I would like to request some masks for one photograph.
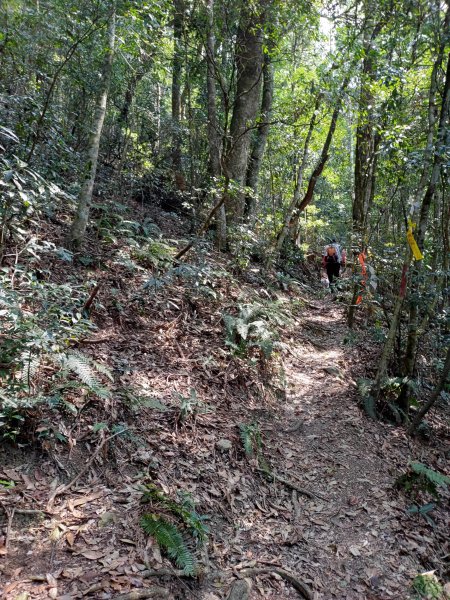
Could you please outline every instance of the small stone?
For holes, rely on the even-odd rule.
[[[226,439],[221,439],[216,442],[216,448],[221,451],[226,452],[230,451],[232,448],[232,443],[230,440]]]
[[[112,512],[106,512],[101,515],[100,519],[99,524],[100,527],[104,527],[110,524],[116,523],[118,520],[118,516],[116,513]]]

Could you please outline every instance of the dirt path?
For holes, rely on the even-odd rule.
[[[77,484],[56,500],[50,511],[37,515],[10,511],[45,508],[51,490],[80,471],[95,451],[95,442],[81,438],[68,454],[54,450],[47,459],[16,458],[16,469],[3,470],[3,476],[21,482],[2,496],[10,517],[3,525],[9,541],[0,570],[5,598],[12,600],[25,591],[31,599],[55,597],[65,600],[84,598],[111,599],[132,589],[141,590],[150,585],[144,569],[173,568],[153,541],[144,535],[138,523],[147,506],[142,506],[142,485],[153,481],[173,499],[179,491],[190,492],[200,513],[209,516],[209,550],[201,553],[200,564],[214,574],[195,582],[165,576],[155,579],[176,599],[223,600],[235,579],[248,568],[284,567],[312,588],[314,600],[407,600],[412,577],[421,569],[435,566],[436,544],[432,530],[422,522],[412,523],[405,511],[408,502],[394,491],[393,483],[410,458],[419,454],[401,430],[367,420],[357,405],[352,370],[359,362],[358,349],[343,345],[346,329],[339,304],[314,300],[290,333],[286,332],[283,359],[287,397],[269,400],[258,392],[259,385],[232,362],[222,352],[221,307],[213,314],[202,314],[200,305],[193,311],[171,292],[171,306],[165,300],[141,317],[134,315],[107,329],[108,345],[95,344],[91,351],[98,360],[108,360],[118,374],[118,390],[131,401],[138,387],[168,406],[163,410],[140,407],[137,412],[124,411],[123,404],[112,404],[107,410],[130,430],[129,440],[113,439]],[[256,427],[260,433],[262,452],[274,474],[308,492],[305,496],[279,480],[269,481],[258,469],[258,460],[245,455],[238,425]],[[286,600],[300,597],[291,584],[270,573],[253,578],[252,599]],[[183,424],[179,422],[179,398],[195,388],[201,410]],[[90,424],[95,417],[88,406],[82,416]],[[445,514],[437,514],[439,529],[445,531]],[[221,448],[222,440],[228,440],[230,448]],[[79,432],[87,430],[80,419]]]

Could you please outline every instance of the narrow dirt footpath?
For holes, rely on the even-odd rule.
[[[232,596],[233,600],[291,600],[301,597],[290,582],[273,572],[275,568],[287,570],[310,588],[313,600],[408,600],[411,581],[418,571],[436,568],[437,557],[445,555],[446,512],[440,506],[433,514],[437,530],[405,513],[409,501],[394,489],[395,478],[404,471],[410,458],[418,459],[425,449],[407,438],[403,429],[368,420],[358,406],[352,372],[362,362],[357,347],[343,343],[348,333],[340,304],[314,299],[304,305],[294,327],[284,331],[283,348],[284,390],[268,378],[265,389],[248,359],[239,359],[224,348],[223,306],[189,297],[183,284],[144,303],[115,320],[108,319],[98,333],[99,342],[88,347],[92,357],[114,369],[116,386],[111,404],[87,403],[67,432],[72,446],[47,445],[48,456],[25,453],[12,457],[6,452],[1,461],[0,477],[15,480],[15,487],[0,492],[5,521],[0,578],[6,600],[14,600],[22,592],[31,600],[52,597],[68,600],[145,597],[145,589],[159,585],[171,600],[225,600],[238,579],[252,575],[252,593]],[[182,578],[152,538],[145,535],[139,523],[143,512],[161,511],[161,506],[142,503],[143,485],[154,484],[170,499],[189,492],[209,528],[207,548],[196,552],[202,576],[197,579]],[[273,477],[261,471],[261,460],[243,452],[242,427],[259,432],[260,451]],[[108,435],[92,431],[92,424],[108,418],[109,427],[125,427],[128,436],[114,436],[106,446],[100,444]],[[46,505],[54,490],[79,474],[83,475],[50,505]],[[264,290],[256,285],[247,291],[260,299]],[[183,420],[182,402],[194,403]],[[133,286],[124,286],[124,294],[134,295]]]
[[[417,544],[424,529],[419,522],[417,536],[403,530],[402,521],[406,519],[404,500],[394,491],[394,482],[399,473],[395,468],[396,458],[404,457],[399,463],[404,468],[410,453],[409,443],[401,430],[369,421],[357,405],[354,382],[351,375],[352,361],[358,361],[357,353],[343,344],[347,332],[343,312],[335,302],[317,303],[317,310],[310,308],[304,316],[297,335],[287,343],[296,350],[289,355],[285,365],[288,388],[287,400],[277,411],[276,424],[266,424],[265,433],[272,466],[286,478],[315,495],[311,498],[292,492],[292,513],[283,527],[277,515],[274,524],[268,519],[274,537],[281,536],[285,541],[277,547],[279,560],[317,590],[316,597],[325,600],[336,598],[343,600],[408,599],[411,580],[421,568],[410,550],[419,549],[416,559],[426,551]]]

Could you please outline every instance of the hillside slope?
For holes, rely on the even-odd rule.
[[[3,444],[0,457],[2,525],[0,576],[5,598],[131,598],[272,599],[306,598],[363,600],[411,597],[411,582],[420,571],[437,569],[440,578],[448,577],[448,547],[449,513],[445,506],[445,490],[436,502],[424,491],[411,499],[394,484],[408,469],[408,460],[417,460],[443,473],[446,467],[443,426],[427,442],[408,439],[403,429],[369,420],[359,408],[355,380],[371,371],[374,343],[366,332],[348,335],[342,307],[308,281],[298,283],[255,266],[240,274],[228,256],[215,254],[207,241],[200,242],[184,264],[172,267],[171,254],[187,235],[186,225],[176,215],[134,204],[115,220],[105,210],[95,215],[95,226],[83,253],[66,262],[49,252],[23,259],[23,272],[39,273],[44,283],[74,289],[72,314],[83,309],[95,327],[68,342],[71,349],[108,369],[111,381],[101,370],[96,376],[108,393],[96,395],[89,388],[58,384],[59,402],[51,402],[60,369],[49,360],[40,366],[34,386],[42,390],[41,401],[25,408],[24,426],[11,445]],[[145,513],[152,523],[172,522],[184,537],[170,561],[163,545],[145,533],[140,523]],[[63,213],[56,220],[40,222],[33,235],[62,246],[66,226]],[[427,519],[406,509],[435,502]],[[190,567],[186,556],[193,556],[196,577],[184,577]],[[14,289],[20,293],[25,278],[19,271]],[[63,381],[74,382],[73,373]]]

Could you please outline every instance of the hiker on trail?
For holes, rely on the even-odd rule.
[[[325,270],[326,271],[330,286],[332,286],[335,278],[339,278],[341,266],[345,268],[346,257],[346,253],[337,242],[334,238],[329,242],[331,243],[324,247],[322,259],[322,265]]]

